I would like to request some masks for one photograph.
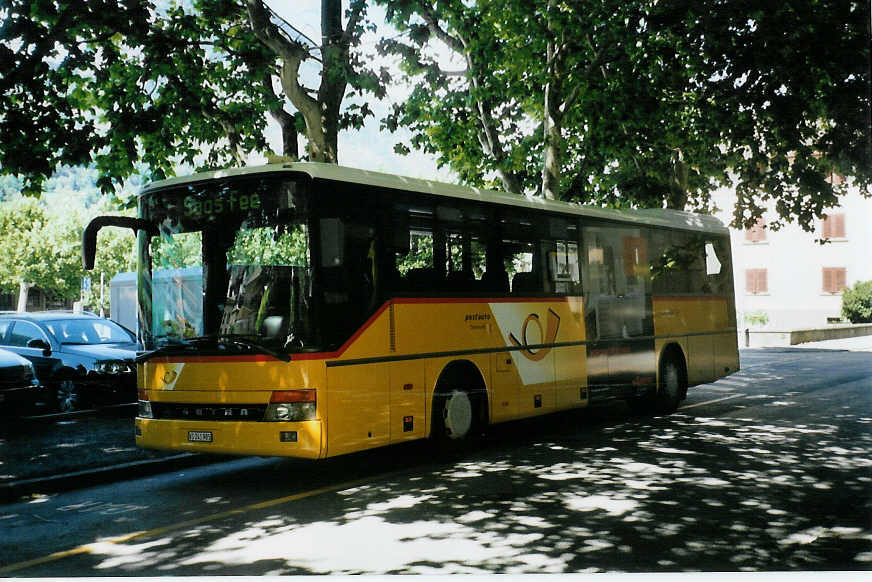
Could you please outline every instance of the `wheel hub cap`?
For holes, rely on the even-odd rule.
[[[472,404],[466,392],[456,391],[451,393],[445,404],[444,413],[444,423],[448,436],[453,439],[459,439],[464,437],[469,431],[472,425]]]

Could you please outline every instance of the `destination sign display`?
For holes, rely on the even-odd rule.
[[[200,224],[230,221],[228,225],[238,219],[248,220],[252,217],[272,215],[278,210],[301,211],[305,206],[298,193],[297,184],[293,181],[271,177],[260,177],[256,179],[229,179],[225,181],[200,183],[146,193],[141,200],[143,217],[160,223],[167,218],[183,222],[185,229],[197,229]]]
[[[256,193],[245,194],[230,192],[223,196],[204,199],[200,197],[190,196],[185,197],[183,203],[185,217],[194,218],[211,215],[215,215],[227,213],[246,213],[252,210],[256,211],[262,209],[262,204],[260,194]]]

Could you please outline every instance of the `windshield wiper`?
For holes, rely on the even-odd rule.
[[[289,354],[280,352],[268,347],[246,335],[222,334],[211,338],[220,343],[233,343],[243,345],[270,356],[285,362],[290,362],[291,358]]]
[[[268,355],[285,362],[290,362],[291,358],[289,354],[277,351],[254,340],[250,336],[227,334],[199,336],[181,338],[173,338],[170,343],[138,356],[136,361],[140,363],[161,355],[171,354],[181,352],[191,351],[203,345],[228,346],[244,347],[262,354]]]
[[[162,338],[169,342],[153,350],[147,351],[138,355],[135,361],[141,363],[158,356],[193,350],[195,345],[187,340],[192,338],[168,338]]]

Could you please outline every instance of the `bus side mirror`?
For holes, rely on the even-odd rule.
[[[341,219],[337,218],[325,218],[320,220],[321,265],[324,268],[341,266],[344,261],[344,228]]]
[[[144,219],[118,216],[100,216],[91,220],[85,229],[82,236],[82,254],[83,268],[89,271],[94,268],[96,251],[97,235],[100,229],[106,226],[112,226],[132,229],[135,233],[139,230],[144,230],[149,231],[154,230],[152,224]]]

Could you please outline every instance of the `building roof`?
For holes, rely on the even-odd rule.
[[[647,209],[633,210],[611,209],[502,192],[358,169],[331,164],[308,162],[294,162],[253,167],[235,168],[200,173],[155,182],[146,186],[141,194],[147,194],[156,190],[211,180],[274,173],[303,173],[314,179],[357,184],[388,189],[470,200],[580,216],[633,223],[728,234],[728,230],[720,220],[713,216],[666,209]]]

